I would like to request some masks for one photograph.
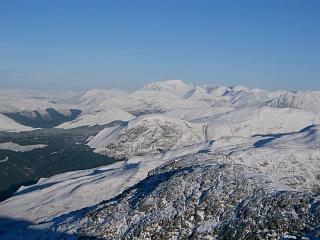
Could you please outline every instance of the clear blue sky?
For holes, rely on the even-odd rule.
[[[320,89],[320,0],[219,0],[113,0],[54,0],[0,0],[0,87],[75,89],[102,87],[135,88],[147,82],[171,79],[181,79],[187,82],[198,84],[214,84],[233,85],[237,84],[270,89]]]

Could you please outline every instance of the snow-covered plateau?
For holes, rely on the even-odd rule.
[[[61,173],[57,175],[40,178],[35,184],[21,187],[8,198],[0,203],[0,239],[303,239],[320,239],[320,91],[270,91],[239,86],[197,86],[178,80],[151,83],[132,91],[109,89],[94,89],[83,92],[76,92],[1,90],[0,128],[3,140],[0,144],[0,168],[10,164],[10,157],[20,153],[33,154],[50,147],[51,141],[28,144],[24,137],[19,144],[10,140],[10,134],[34,130],[37,123],[48,124],[57,131],[77,129],[85,130],[98,124],[101,129],[87,139],[83,145],[96,154],[114,159],[114,163],[94,168]],[[65,160],[67,165],[68,156],[66,151]]]

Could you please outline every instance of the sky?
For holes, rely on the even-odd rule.
[[[273,90],[278,89],[320,89],[320,1],[314,0],[159,0],[36,0],[0,0],[0,88],[11,88],[64,89],[117,88],[132,89],[149,82],[173,79],[180,79],[188,83],[216,85],[242,85]]]

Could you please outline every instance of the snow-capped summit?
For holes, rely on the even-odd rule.
[[[167,91],[175,93],[180,95],[181,97],[193,88],[193,86],[185,83],[181,80],[168,80],[166,81],[156,82],[147,84],[141,88],[144,90],[148,90],[163,91]]]
[[[6,94],[0,96],[1,104],[0,110],[19,111],[17,116],[38,122],[40,115],[47,119],[55,115],[62,122],[57,128],[69,128],[33,131],[33,128],[21,125],[8,116],[0,114],[0,131],[32,131],[28,133],[2,133],[4,157],[0,158],[2,173],[7,176],[6,167],[18,166],[15,161],[49,151],[48,157],[62,156],[68,165],[69,155],[81,150],[90,155],[87,162],[97,157],[108,160],[104,164],[114,161],[111,165],[58,174],[47,178],[42,178],[34,185],[21,187],[14,195],[0,203],[0,239],[68,239],[93,237],[113,239],[122,238],[166,238],[230,239],[251,237],[265,239],[272,237],[286,240],[289,232],[300,238],[317,236],[320,223],[319,217],[320,169],[320,95],[318,91],[270,91],[239,86],[189,85],[177,79],[149,84],[134,91],[93,89],[82,93],[57,95],[57,101],[43,93],[39,98]],[[19,141],[20,134],[23,138],[20,146],[47,146],[42,149],[33,149],[27,152],[11,152],[13,144],[7,139],[14,135]],[[49,133],[53,133],[63,143],[74,135],[75,144],[58,145],[58,151],[52,151],[57,141],[51,141]],[[64,119],[72,113],[71,109],[82,110],[74,119]],[[8,220],[17,218],[24,219],[23,224],[13,224]],[[28,144],[28,136],[32,137],[32,144]],[[26,171],[30,174],[29,166]]]
[[[85,106],[99,104],[103,101],[110,99],[110,98],[120,96],[127,93],[127,91],[116,89],[92,89],[81,93],[76,96],[69,99],[66,101],[68,102],[82,106]]]
[[[229,100],[227,96],[226,98],[224,95],[228,88],[223,86],[219,87],[213,86],[215,87],[207,86],[195,86],[192,90],[185,94],[183,98],[185,99],[192,100],[201,101],[209,104],[210,106],[215,107],[230,106]]]

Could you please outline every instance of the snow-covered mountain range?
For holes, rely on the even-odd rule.
[[[239,86],[197,86],[178,80],[149,83],[133,91],[109,89],[95,89],[83,92],[47,92],[8,90],[1,90],[0,129],[3,133],[31,131],[44,126],[52,128],[70,130],[101,125],[102,130],[88,138],[85,144],[90,147],[93,152],[117,160],[112,164],[89,169],[66,172],[39,180],[33,185],[20,187],[11,197],[0,203],[0,239],[73,239],[77,237],[104,239],[296,239],[320,239],[320,91],[270,91]],[[2,150],[13,151],[14,141],[0,142]],[[11,160],[0,156],[0,167]],[[31,147],[27,152],[40,151]]]

